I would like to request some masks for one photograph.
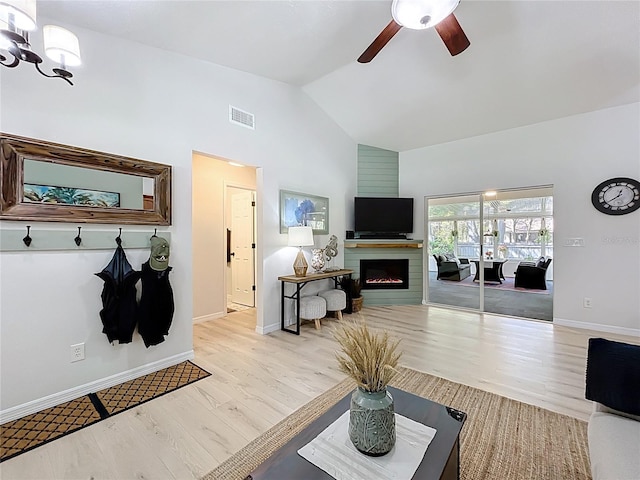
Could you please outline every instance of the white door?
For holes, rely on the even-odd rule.
[[[255,307],[254,284],[254,254],[255,250],[254,235],[254,192],[248,190],[240,193],[234,193],[231,198],[231,241],[232,249],[231,266],[232,302],[252,307]]]

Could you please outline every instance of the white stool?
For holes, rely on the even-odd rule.
[[[300,298],[300,319],[313,320],[315,323],[315,328],[319,330],[321,327],[320,320],[326,316],[327,306],[325,299],[318,296],[306,296]]]
[[[346,294],[343,290],[337,289],[325,291],[318,293],[318,295],[326,300],[326,307],[327,311],[335,311],[339,320],[343,319],[342,318],[342,310],[346,308]]]

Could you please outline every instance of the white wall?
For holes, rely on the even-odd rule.
[[[356,144],[298,89],[252,75],[73,27],[82,44],[84,65],[75,70],[75,86],[40,76],[28,65],[0,70],[0,131],[172,165],[173,169],[172,281],[177,307],[167,342],[147,350],[137,336],[133,344],[111,347],[102,333],[99,317],[101,282],[93,275],[108,262],[112,252],[0,253],[0,408],[4,410],[143,366],[186,355],[192,351],[192,154],[193,150],[263,168],[258,189],[258,218],[262,225],[257,248],[265,263],[257,268],[262,289],[258,292],[259,332],[279,328],[279,287],[276,276],[289,273],[293,257],[278,229],[278,189],[283,188],[331,197],[331,233],[345,231],[346,200],[354,196]],[[228,123],[228,104],[256,114],[256,131]],[[86,342],[86,361],[69,363],[69,345]],[[149,256],[147,251],[128,251],[131,263],[137,266]],[[41,39],[34,35],[33,43],[41,46]]]
[[[414,234],[424,236],[424,196],[471,192],[552,184],[554,188],[554,321],[563,324],[629,334],[640,335],[640,211],[619,217],[600,214],[591,204],[591,192],[601,181],[618,176],[640,179],[640,104],[636,103],[430,147],[400,153],[400,191],[402,196],[417,197]],[[582,237],[586,245],[582,248],[562,246],[568,238]],[[591,297],[593,306],[590,310],[583,308],[583,297]]]

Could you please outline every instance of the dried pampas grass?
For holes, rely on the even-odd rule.
[[[365,322],[346,322],[335,329],[334,336],[342,348],[342,352],[336,352],[336,357],[340,370],[350,376],[357,384],[361,388],[369,392],[376,392],[384,390],[397,371],[396,370],[401,353],[396,351],[400,341],[390,339],[388,332],[375,333],[369,330]]]

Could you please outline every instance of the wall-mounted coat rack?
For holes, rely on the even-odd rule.
[[[141,230],[130,230],[118,227],[99,229],[90,229],[86,227],[77,227],[56,229],[44,226],[32,225],[19,227],[12,225],[10,228],[3,224],[0,229],[0,251],[4,252],[47,251],[75,251],[98,250],[112,250],[117,247],[116,238],[120,236],[123,248],[127,249],[144,248],[150,248],[150,238],[154,235],[161,236],[170,241],[171,233],[167,231],[158,231],[157,228]]]

